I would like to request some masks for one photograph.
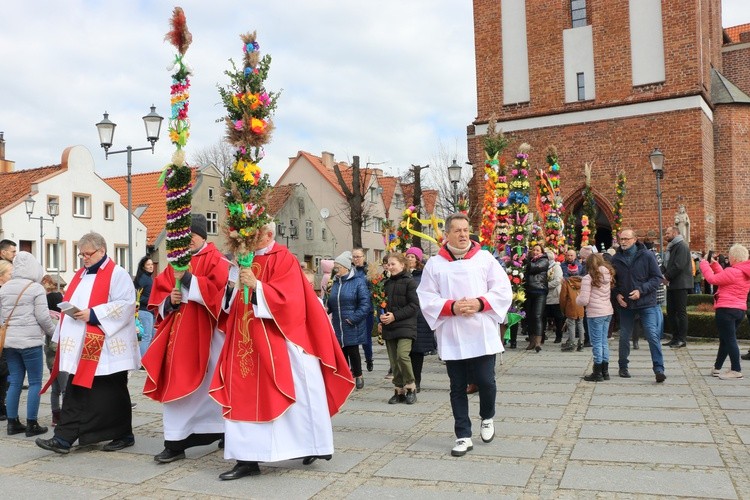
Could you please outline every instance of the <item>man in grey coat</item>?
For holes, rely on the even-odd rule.
[[[666,228],[665,237],[668,243],[665,254],[663,267],[664,281],[667,286],[667,317],[672,338],[666,345],[673,348],[685,347],[688,327],[687,308],[687,296],[689,291],[693,286],[692,261],[689,248],[676,226]]]

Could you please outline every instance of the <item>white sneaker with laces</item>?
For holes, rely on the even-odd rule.
[[[720,373],[721,375],[721,370],[713,367],[711,369],[711,375],[714,377],[719,377]]]
[[[456,440],[456,444],[452,450],[451,455],[455,457],[460,457],[465,455],[469,451],[473,450],[473,444],[471,438],[461,438]]]
[[[494,423],[492,419],[486,419],[481,421],[480,434],[481,438],[484,443],[490,443],[494,438],[495,434]]]
[[[736,379],[742,379],[743,377],[742,373],[735,371],[731,370],[726,372],[725,372],[718,375],[718,379],[719,378],[723,380]]]

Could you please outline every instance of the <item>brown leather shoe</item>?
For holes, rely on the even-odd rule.
[[[475,384],[468,384],[466,389],[466,393],[469,394],[473,394],[477,392],[478,392],[478,386]]]

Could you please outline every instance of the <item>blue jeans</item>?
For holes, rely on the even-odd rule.
[[[599,364],[603,362],[609,362],[609,353],[608,342],[607,335],[612,315],[601,317],[587,317],[590,340],[592,347],[593,360],[595,364]]]
[[[142,339],[139,343],[140,356],[143,357],[151,342],[153,336],[154,322],[154,316],[150,311],[140,310],[138,315],[143,326],[143,332]]]
[[[736,331],[742,321],[745,312],[739,309],[731,308],[717,308],[715,311],[715,320],[717,327],[719,338],[719,346],[715,363],[713,367],[720,370],[728,355],[731,363],[731,370],[741,373],[740,354],[736,336]]]
[[[17,419],[19,415],[19,404],[24,378],[28,375],[29,387],[27,393],[27,407],[26,416],[27,420],[37,420],[40,401],[39,391],[41,387],[43,368],[43,345],[24,349],[6,348],[5,352],[9,371],[9,380],[10,384],[6,399],[7,415],[9,419]]]
[[[367,316],[366,323],[366,328],[367,332],[366,339],[365,343],[362,345],[365,356],[365,361],[372,361],[373,357],[372,340],[372,333],[374,325],[374,316],[372,312]]]
[[[620,369],[627,369],[628,365],[628,358],[630,351],[630,341],[632,334],[635,316],[638,313],[644,334],[649,344],[654,373],[663,373],[664,369],[663,358],[660,341],[660,327],[663,326],[663,317],[660,306],[656,305],[655,306],[637,309],[620,308],[620,323],[619,354],[618,364]]]
[[[493,418],[495,414],[496,387],[495,376],[495,354],[461,360],[446,360],[446,367],[450,382],[450,398],[454,419],[454,430],[457,438],[470,438],[472,435],[468,404],[468,396],[466,392],[470,373],[472,378],[471,382],[477,385],[480,402],[480,416],[483,420]]]

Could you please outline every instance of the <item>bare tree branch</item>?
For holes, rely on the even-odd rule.
[[[222,174],[222,178],[226,178],[233,166],[235,158],[235,153],[233,148],[221,138],[217,143],[203,148],[196,151],[191,154],[190,163],[202,166],[214,165]]]

